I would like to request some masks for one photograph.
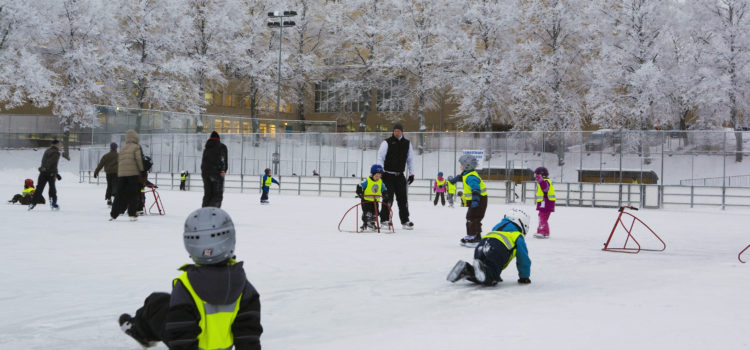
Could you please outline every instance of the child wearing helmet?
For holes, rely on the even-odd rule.
[[[529,216],[520,209],[512,209],[492,230],[483,237],[474,251],[474,261],[472,265],[460,259],[447,276],[447,280],[453,283],[464,278],[474,283],[492,287],[499,282],[502,282],[501,273],[515,257],[518,274],[518,284],[529,284],[531,261],[528,254],[528,250],[524,238],[529,227]]]
[[[186,191],[186,182],[189,176],[189,172],[186,170],[184,170],[180,175],[180,183],[179,190],[182,191]]]
[[[31,179],[25,179],[24,184],[24,188],[20,194],[15,194],[9,202],[9,203],[13,204],[18,203],[22,205],[27,205],[31,204],[31,200],[35,192],[34,181]],[[40,204],[45,204],[44,198],[40,196]]]
[[[149,295],[141,308],[136,311],[135,316],[126,313],[120,316],[118,322],[122,330],[144,347],[154,346],[161,340],[171,349],[261,349],[260,337],[263,330],[260,321],[260,307],[259,294],[247,279],[242,262],[236,262],[234,253],[236,233],[231,218],[222,208],[205,207],[192,212],[185,221],[183,240],[185,248],[195,264],[187,264],[180,267],[181,275],[172,281],[172,293],[155,292]]]
[[[280,187],[280,183],[272,177],[271,168],[266,168],[264,171],[264,176],[262,177],[261,184],[262,195],[260,199],[261,204],[269,204],[268,197],[271,184],[274,183]]]
[[[356,192],[362,203],[362,219],[363,225],[359,228],[363,231],[370,229],[374,231],[378,229],[376,222],[376,217],[379,213],[380,208],[378,203],[381,201],[382,196],[386,189],[381,178],[384,171],[382,166],[378,164],[373,164],[370,169],[371,175],[367,178],[362,183],[357,185]]]
[[[433,190],[435,193],[434,206],[437,206],[438,199],[441,199],[442,206],[445,206],[446,181],[443,177],[443,172],[438,172],[438,176],[433,185]]]
[[[446,183],[447,201],[449,205],[449,207],[453,208],[454,206],[454,200],[456,192],[456,185],[452,182],[454,177],[450,176],[447,179]]]
[[[552,212],[555,212],[555,203],[556,199],[554,186],[549,178],[549,171],[544,167],[539,167],[535,169],[535,179],[537,183],[536,200],[537,204],[535,209],[538,211],[539,223],[537,228],[537,232],[533,237],[545,239],[549,238],[550,234],[548,220]]]
[[[459,159],[460,169],[462,173],[451,181],[456,184],[459,180],[462,182],[462,200],[465,201],[468,208],[466,216],[466,236],[460,240],[462,246],[470,247],[474,247],[481,241],[482,223],[482,219],[484,218],[488,202],[487,193],[485,184],[475,169],[477,165],[477,159],[473,156],[464,153]]]

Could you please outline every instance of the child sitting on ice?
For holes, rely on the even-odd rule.
[[[29,205],[33,196],[35,192],[34,181],[31,179],[25,179],[24,184],[24,188],[20,194],[15,194],[9,202],[9,203],[13,204],[18,203],[22,205]],[[45,204],[45,201],[43,197],[40,197],[40,201],[39,204]]]

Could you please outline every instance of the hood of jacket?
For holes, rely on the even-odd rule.
[[[134,130],[133,131],[132,129],[127,131],[125,137],[126,143],[133,143],[138,144],[139,142],[139,137],[138,133]]]
[[[189,265],[184,268],[188,274],[188,278],[196,293],[201,299],[209,303],[223,305],[232,303],[237,300],[244,289],[246,281],[247,281],[243,266],[243,261],[232,265],[207,265],[201,266]]]
[[[216,147],[220,144],[220,140],[212,139],[208,139],[205,145],[205,148],[212,148]]]

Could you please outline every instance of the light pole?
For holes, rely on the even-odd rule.
[[[279,28],[280,35],[279,40],[279,56],[278,63],[277,86],[277,94],[275,122],[275,150],[272,159],[274,169],[272,173],[279,175],[280,157],[280,143],[279,139],[280,115],[280,91],[281,65],[283,34],[283,28],[295,26],[295,22],[290,20],[286,21],[283,19],[297,16],[297,11],[275,11],[273,12],[268,12],[269,21],[267,23],[268,28]]]

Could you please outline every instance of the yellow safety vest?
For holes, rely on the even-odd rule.
[[[447,192],[450,194],[455,194],[456,190],[456,185],[448,181],[447,184]]]
[[[186,175],[181,175],[180,178],[181,181],[185,181],[187,177]]]
[[[272,184],[272,179],[274,179],[270,176],[268,176],[265,181],[266,182],[261,181],[263,186],[266,187],[270,187]]]
[[[441,181],[437,179],[435,181],[438,188],[440,188],[444,187],[446,180],[444,179]]]
[[[543,179],[548,182],[549,186],[549,189],[547,193],[547,198],[551,201],[556,201],[555,192],[554,186],[549,179]],[[539,184],[537,184],[536,201],[537,202],[543,202],[544,198],[544,194]]]
[[[187,272],[183,272],[178,278],[174,280],[173,285],[178,280],[182,283],[191,295],[200,315],[199,325],[201,329],[201,333],[197,336],[198,342],[198,348],[202,350],[212,350],[229,349],[233,347],[233,340],[232,325],[238,313],[242,294],[238,298],[234,303],[223,305],[210,304],[202,300],[195,292],[187,276]]]
[[[34,193],[35,189],[34,187],[30,187],[22,190],[22,196],[25,197]]]
[[[501,231],[492,231],[482,238],[492,238],[497,239],[502,242],[511,253],[510,257],[506,263],[503,267],[504,270],[515,257],[516,253],[515,245],[517,238],[523,234],[518,231],[509,232]]]
[[[372,180],[369,176],[366,180],[367,182],[366,187],[364,190],[364,200],[369,201],[375,201],[380,199],[374,196],[382,196],[382,178],[377,181]]]
[[[476,176],[480,181],[480,196],[487,196],[487,193],[485,184],[481,178],[476,171],[472,171],[462,176],[463,188],[463,199],[467,200],[467,201],[472,199],[471,187],[465,182],[467,178],[472,175]]]

